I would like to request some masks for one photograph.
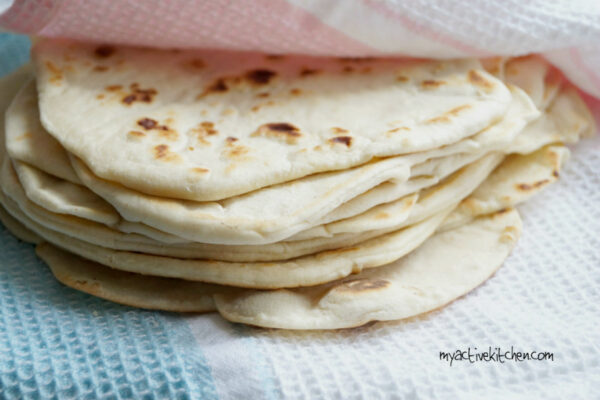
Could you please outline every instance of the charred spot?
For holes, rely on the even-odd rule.
[[[299,134],[299,129],[293,125],[289,123],[270,123],[265,125],[268,129],[279,132],[281,132],[292,135],[293,136],[298,136]]]
[[[235,137],[230,136],[225,139],[227,143],[231,144],[237,142],[239,139]]]
[[[268,84],[277,74],[273,71],[264,69],[256,69],[258,70],[253,70],[246,73],[245,77],[251,82],[260,85]]]
[[[559,172],[556,170],[554,170],[552,174],[554,177],[558,178],[559,176]]]
[[[547,178],[529,185],[528,183],[517,184],[517,189],[524,191],[528,191],[533,189],[538,188],[550,182]]]
[[[107,58],[114,54],[117,50],[113,47],[108,45],[101,45],[94,50],[94,54],[98,57],[101,58]]]
[[[93,71],[98,72],[104,72],[108,70],[109,68],[106,66],[98,65],[93,68]]]
[[[471,108],[471,106],[467,104],[466,104],[454,108],[446,112],[448,113],[445,114],[453,115],[457,115],[461,112],[463,111]]]
[[[290,94],[294,96],[298,96],[298,95],[302,94],[302,93],[301,89],[296,88],[292,88],[291,90],[290,88]]]
[[[337,136],[339,137],[330,138],[329,141],[330,142],[334,144],[336,144],[337,143],[347,145],[345,146],[350,147],[352,143],[352,137],[348,136]]]
[[[149,130],[154,128],[157,127],[158,123],[157,121],[149,118],[143,118],[139,120],[138,119],[137,124],[143,127],[144,129]]]
[[[284,55],[278,54],[269,54],[265,56],[266,59],[275,61],[278,60],[282,60],[286,57]]]
[[[150,103],[153,101],[154,96],[158,93],[157,90],[151,88],[149,89],[140,89],[138,83],[134,83],[130,85],[130,87],[133,93],[127,95],[123,97],[122,102],[125,104],[129,105],[135,102],[139,102]]]
[[[491,90],[494,86],[494,84],[493,83],[489,81],[477,71],[475,70],[470,70],[468,74],[468,79],[472,84],[481,88],[487,91]]]
[[[197,97],[200,98],[212,93],[221,93],[225,92],[229,90],[229,88],[224,78],[220,78],[205,88],[204,92]]]
[[[111,85],[106,87],[105,86],[105,90],[111,92],[120,90],[124,87],[121,85]]]
[[[350,66],[345,66],[342,71],[345,73],[351,73],[355,71],[354,67]]]
[[[282,140],[289,144],[293,144],[297,142],[300,137],[302,136],[299,128],[289,123],[285,122],[281,122],[277,123],[269,123],[262,125],[253,133],[252,133],[251,137],[257,137],[259,136],[272,138]]]
[[[266,98],[270,96],[270,93],[268,92],[261,92],[256,95],[256,97],[261,98]]]
[[[508,208],[503,208],[499,210],[495,213],[498,214],[502,214],[507,212],[511,210]]]
[[[395,133],[401,131],[410,131],[410,128],[406,127],[397,127],[392,129],[391,129],[386,132],[391,133]]]
[[[207,135],[214,135],[218,134],[218,131],[215,129],[214,124],[213,122],[205,121],[200,123],[200,127],[204,130]]]
[[[300,70],[300,76],[304,77],[317,74],[320,72],[319,70],[307,68],[305,67]]]
[[[421,83],[421,87],[425,88],[426,89],[431,89],[439,87],[447,83],[443,81],[429,80],[423,80]]]
[[[157,145],[154,149],[154,153],[156,158],[162,158],[166,156],[168,154],[169,150],[169,146],[164,144],[159,144],[161,145]]]
[[[343,128],[337,127],[332,127],[331,130],[334,134],[345,134],[349,132],[349,131]]]

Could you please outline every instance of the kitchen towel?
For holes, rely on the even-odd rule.
[[[519,208],[524,221],[523,235],[506,264],[484,285],[443,309],[406,321],[372,324],[360,328],[330,332],[290,332],[252,328],[225,322],[215,315],[184,315],[138,310],[100,300],[65,287],[55,281],[45,265],[36,258],[32,246],[18,241],[0,226],[0,398],[121,399],[278,399],[283,397],[294,399],[415,399],[424,398],[507,399],[599,399],[600,375],[600,240],[600,137],[576,145],[559,182]],[[298,51],[325,54],[375,54],[380,51],[398,51],[394,39],[411,27],[425,33],[421,43],[413,36],[415,51],[423,51],[441,36],[442,24],[424,32],[408,11],[383,34],[364,30],[364,37],[357,39],[345,11],[350,3],[377,10],[381,7],[429,7],[442,2],[342,1],[252,1],[242,16],[234,18],[241,2],[47,1],[18,1],[0,17],[0,23],[6,28],[54,35],[110,41],[119,39],[114,32],[133,32],[120,22],[115,4],[132,11],[130,24],[146,33],[157,26],[148,9],[164,11],[165,39],[155,43],[170,46],[186,44],[258,49],[276,52]],[[595,1],[562,3],[463,1],[456,4],[509,9],[516,19],[527,17],[528,4],[537,4],[540,12],[555,7],[555,22],[544,28],[544,20],[534,18],[524,25],[476,20],[464,39],[493,40],[480,31],[513,27],[512,35],[497,36],[513,44],[504,48],[480,45],[488,53],[516,54],[531,51],[545,51],[579,55],[579,60],[564,57],[576,73],[569,76],[591,93],[596,93],[591,79],[598,43],[583,39],[598,36],[598,13]],[[452,361],[439,353],[478,352],[490,350],[552,353],[551,361]],[[0,74],[5,74],[27,59],[28,42],[23,36],[0,34]],[[200,16],[188,16],[188,4],[205,8],[200,19],[229,18],[213,33],[195,36],[193,31],[177,42],[187,23]],[[445,39],[437,48],[443,56],[469,55],[472,49]],[[542,30],[557,36],[544,47],[518,47],[527,38],[540,38]],[[359,32],[367,21],[390,18],[385,12],[367,11],[354,25]],[[255,22],[254,34],[244,38],[237,24]],[[261,16],[250,11],[271,3],[273,9]],[[467,12],[456,30],[467,30],[471,15]],[[133,43],[149,44],[141,33],[130,38]],[[435,22],[439,16],[432,12],[416,15]],[[598,100],[587,97],[597,116],[600,112]],[[290,13],[279,19],[279,29],[273,17],[284,11]],[[93,36],[100,25],[106,27],[102,36]],[[459,25],[448,13],[448,26]],[[568,11],[577,3],[580,14]],[[307,30],[314,34],[301,41]],[[346,30],[334,26],[344,21]],[[581,70],[581,59],[590,71]],[[14,21],[27,21],[19,28]]]
[[[600,97],[600,9],[599,0],[409,0],[105,0],[0,0],[0,28],[30,34],[106,42],[165,47],[212,47],[271,52],[353,56],[400,54],[418,57],[436,57],[441,58],[500,55],[520,55],[532,52],[541,53],[565,72],[569,78],[591,93]]]

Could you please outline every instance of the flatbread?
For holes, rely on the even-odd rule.
[[[415,203],[417,196],[410,196],[401,202],[390,203],[365,214],[363,220],[347,220],[339,229],[338,233],[323,237],[291,242],[280,242],[266,245],[254,246],[249,245],[243,246],[215,245],[200,243],[166,244],[134,234],[130,235],[120,232],[124,226],[119,223],[119,230],[110,228],[94,222],[80,218],[52,213],[38,206],[29,200],[20,185],[18,178],[9,164],[0,176],[3,190],[18,204],[22,212],[41,225],[64,234],[90,243],[109,248],[182,258],[199,258],[238,262],[271,261],[294,258],[327,250],[350,246],[399,229],[427,218],[446,207],[448,202],[457,202],[469,195],[494,168],[502,156],[491,154],[470,165],[423,193],[423,202]],[[363,232],[357,227],[374,228]]]
[[[65,285],[107,300],[134,307],[158,310],[184,312],[208,312],[214,310],[213,294],[219,292],[226,292],[228,288],[220,286],[188,281],[139,275],[108,268],[60,249],[48,243],[44,243],[36,246],[36,254],[47,263],[57,280]]]
[[[24,226],[24,225],[14,218],[0,205],[0,221],[9,232],[19,239],[25,242],[30,243],[37,244],[43,242],[43,239],[38,235]]]
[[[396,200],[423,187],[411,187],[415,182],[407,182],[402,172],[395,173],[401,177],[395,179],[383,173],[377,176],[381,178],[376,182],[372,176],[364,180],[372,186],[366,189],[349,178],[358,174],[365,175],[366,165],[349,170],[319,174],[295,181],[281,184],[218,202],[191,202],[148,195],[99,178],[79,159],[71,157],[73,167],[84,184],[115,207],[126,220],[144,223],[160,230],[188,240],[206,243],[238,245],[248,244],[255,245],[278,242],[310,228],[339,219],[352,217],[382,203]],[[377,166],[385,162],[402,164],[416,170],[418,175],[425,174],[433,178],[425,181],[425,186],[436,183],[448,174],[488,152],[507,146],[529,121],[538,116],[538,112],[524,93],[518,89],[512,88],[513,100],[506,118],[476,135],[470,142],[460,142],[441,149],[390,158],[370,165]],[[328,200],[323,198],[323,192],[331,193],[336,188],[346,196],[342,200],[341,195],[330,195]],[[449,155],[456,155],[451,160],[443,157]],[[310,234],[305,234],[302,239],[311,238]],[[350,192],[349,185],[355,191]]]
[[[287,56],[276,60],[262,54],[204,50],[175,52],[121,47],[117,48],[52,39],[40,39],[32,51],[36,73],[42,124],[67,150],[83,160],[96,176],[142,192],[158,196],[204,201],[219,200],[320,172],[347,169],[377,158],[437,148],[471,136],[502,118],[509,106],[511,95],[503,83],[484,71],[477,60],[428,61],[401,59],[379,59],[360,62],[320,57]]]
[[[230,321],[265,327],[289,329],[333,329],[359,326],[371,321],[380,321],[404,319],[437,309],[466,294],[487,280],[503,263],[516,243],[521,231],[521,221],[515,209],[479,218],[464,226],[431,237],[420,247],[405,257],[387,266],[363,271],[360,275],[350,277],[324,285],[298,289],[284,289],[272,291],[245,291],[214,295],[218,312]]]
[[[133,252],[119,251],[97,246],[62,234],[44,227],[25,215],[14,201],[1,192],[0,201],[10,214],[47,241],[55,245],[85,258],[113,268],[141,274],[183,279],[241,287],[266,288],[292,287],[314,285],[334,280],[360,271],[365,268],[372,268],[387,264],[405,255],[420,245],[434,232],[451,210],[450,208],[410,227],[360,243],[355,246],[323,252],[290,260],[278,262],[241,262],[237,263],[209,260],[183,259],[157,256]]]

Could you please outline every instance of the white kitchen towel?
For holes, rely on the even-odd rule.
[[[96,41],[164,47],[213,47],[281,53],[299,53],[354,56],[393,54],[440,58],[541,53],[563,70],[571,79],[586,91],[600,98],[600,0],[442,0],[199,0],[4,0],[0,7],[0,27],[22,33]]]
[[[487,283],[443,309],[408,321],[375,324],[351,330],[307,333],[257,329],[228,323],[213,314],[190,316],[138,310],[96,299],[62,286],[53,279],[46,266],[35,257],[32,246],[19,242],[0,227],[0,398],[241,399],[347,399],[428,399],[432,398],[499,399],[600,399],[600,138],[579,143],[558,182],[520,208],[525,230],[512,255]],[[109,41],[116,40],[125,29],[117,15],[126,9],[136,33],[128,39],[137,44],[162,44],[161,36],[174,45],[212,44],[224,47],[335,54],[377,54],[381,51],[429,51],[440,57],[470,54],[544,52],[587,92],[599,94],[593,77],[600,71],[598,2],[475,1],[443,2],[341,1],[254,1],[250,2],[226,1],[40,1],[17,1],[0,19],[2,26],[17,29],[16,21],[28,21],[23,31]],[[551,352],[553,360],[535,361],[475,362],[440,359],[440,352],[483,351]],[[0,75],[24,61],[28,43],[24,38],[5,34],[0,35]],[[395,14],[380,11],[383,6],[399,10]],[[598,101],[588,98],[598,114]],[[189,12],[204,6],[202,14]],[[192,31],[185,21],[197,24]]]

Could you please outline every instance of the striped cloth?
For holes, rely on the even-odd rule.
[[[600,269],[600,213],[600,138],[576,146],[560,181],[520,208],[524,221],[524,233],[514,252],[497,274],[477,290],[441,310],[407,321],[377,324],[336,332],[287,332],[257,329],[228,323],[213,314],[191,316],[138,310],[104,301],[69,289],[54,281],[46,266],[35,257],[32,246],[18,241],[0,225],[0,399],[367,399],[459,398],[464,399],[588,399],[597,398],[600,385]],[[169,46],[202,46],[345,55],[381,54],[386,52],[445,57],[543,52],[587,92],[600,94],[596,75],[600,64],[598,2],[486,1],[434,2],[422,0],[409,2],[368,0],[136,1],[23,0],[12,5],[0,0],[0,25],[9,30],[83,39]],[[453,363],[440,360],[439,353],[478,347],[482,351],[490,346],[519,351],[553,351],[554,361]],[[21,35],[0,34],[0,76],[26,61],[30,42]],[[596,114],[600,115],[598,100],[587,97]]]

